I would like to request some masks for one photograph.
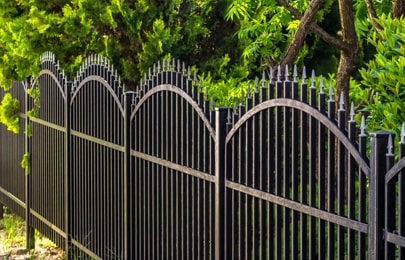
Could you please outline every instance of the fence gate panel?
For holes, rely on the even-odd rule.
[[[87,59],[73,83],[72,93],[70,105],[71,111],[71,162],[69,166],[71,175],[70,202],[72,250],[70,253],[71,257],[91,257],[97,259],[118,259],[123,258],[124,188],[124,116],[122,88],[118,79],[105,60],[98,56],[92,56]]]
[[[202,94],[194,81],[182,73],[185,69],[179,65],[174,69],[176,64],[170,65],[164,61],[162,70],[151,76],[142,83],[140,88],[134,96],[131,118],[131,140],[132,172],[130,177],[129,214],[130,232],[129,259],[176,259],[180,258],[189,259],[212,259],[214,255],[214,190],[214,146],[215,134],[211,123],[208,102],[204,102]]]
[[[41,59],[41,70],[38,77],[33,81],[29,87],[33,92],[35,88],[40,91],[38,115],[31,120],[32,128],[32,136],[28,140],[28,149],[30,153],[31,161],[30,178],[32,182],[32,187],[30,190],[31,205],[30,212],[32,227],[36,228],[43,234],[52,239],[58,246],[63,247],[64,239],[66,237],[65,228],[64,172],[65,138],[66,133],[65,122],[65,110],[66,98],[64,85],[66,81],[65,77],[56,62],[53,55],[49,53],[45,53]],[[30,110],[35,107],[34,100],[30,98]]]
[[[365,259],[367,250],[365,243],[368,230],[365,212],[358,209],[366,209],[366,177],[370,169],[355,145],[355,123],[351,120],[347,136],[344,121],[335,120],[335,103],[331,94],[327,112],[323,89],[318,93],[314,85],[308,88],[304,80],[298,92],[298,81],[284,81],[279,79],[275,82],[263,79],[262,88],[257,85],[254,92],[249,93],[245,104],[238,106],[228,118],[229,132],[226,138],[226,232],[227,238],[225,251],[228,259],[331,259],[347,257]],[[345,110],[341,106],[338,119],[345,119]],[[339,157],[334,158],[337,152]]]
[[[391,168],[385,176],[385,224],[384,230],[385,246],[384,259],[405,259],[405,144],[404,140],[405,134],[405,126],[404,124],[401,139],[399,146],[399,156],[401,159],[393,166],[394,156],[390,149],[387,154],[387,162],[389,162],[388,168]]]
[[[20,104],[19,133],[15,134],[9,131],[6,126],[0,123],[0,198],[0,202],[10,208],[14,212],[18,214],[19,216],[24,217],[25,199],[25,175],[24,170],[19,164],[25,152],[25,139],[24,135],[25,117],[25,92],[23,83],[14,83],[10,91],[12,97],[18,99]],[[1,87],[0,89],[0,100],[3,100],[3,98],[6,93]]]

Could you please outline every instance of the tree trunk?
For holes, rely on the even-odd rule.
[[[312,0],[309,5],[300,21],[300,25],[294,35],[294,37],[289,46],[280,64],[283,68],[286,65],[290,65],[293,63],[297,56],[311,27],[311,25],[318,11],[323,4],[324,0]]]
[[[347,48],[342,49],[341,52],[337,75],[336,83],[337,93],[336,92],[337,101],[341,101],[340,100],[342,93],[344,93],[345,108],[348,110],[350,81],[350,78],[355,67],[355,60],[357,56],[358,52],[358,41],[354,25],[354,16],[352,6],[353,3],[352,0],[339,0],[339,7],[340,17],[342,29],[342,35],[343,41],[347,46]]]
[[[400,18],[401,16],[405,16],[405,0],[396,0],[394,1],[393,12],[393,18]]]

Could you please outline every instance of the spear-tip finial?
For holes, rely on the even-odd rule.
[[[257,76],[255,79],[255,87],[254,85],[255,89],[255,93],[259,92],[258,91],[258,84],[259,80]]]
[[[281,67],[282,66],[278,65],[277,76],[277,82],[280,82],[281,80]]]
[[[289,81],[289,67],[287,63],[285,66],[285,81]]]
[[[293,82],[297,82],[298,74],[297,67],[296,63],[293,68]]]
[[[324,86],[323,77],[321,74],[320,79],[320,94],[324,94]]]
[[[339,110],[344,110],[345,102],[344,92],[342,91],[340,96],[339,105]]]
[[[333,88],[332,83],[329,83],[329,101],[334,101],[334,92]]]
[[[365,122],[365,118],[364,115],[362,115],[360,127],[361,133],[361,135],[363,135],[364,137],[365,133],[366,126]]]
[[[405,122],[402,123],[401,136],[401,143],[405,143]]]
[[[315,71],[313,68],[311,75],[311,88],[315,88]]]
[[[302,79],[304,82],[307,77],[306,68],[304,65],[302,72]]]
[[[355,111],[354,107],[354,103],[352,102],[351,101],[350,116],[350,121],[354,121]]]

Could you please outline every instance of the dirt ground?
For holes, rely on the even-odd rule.
[[[27,251],[25,248],[25,225],[24,221],[20,218],[12,214],[4,214],[4,218],[0,220],[0,260],[9,260],[13,259],[17,260],[28,259],[43,259],[47,260],[60,259],[65,259],[65,252],[53,244],[51,241],[39,234],[36,235],[35,249]]]

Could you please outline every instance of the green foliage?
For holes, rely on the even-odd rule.
[[[30,170],[30,166],[31,164],[30,159],[30,155],[29,153],[25,153],[22,158],[21,164],[20,162],[22,168],[25,169],[26,174],[29,174]]]
[[[39,111],[40,105],[40,90],[39,88],[34,86],[35,87],[27,89],[27,93],[33,100],[33,107],[31,110],[27,111],[27,115],[29,118],[33,118],[37,117]]]
[[[10,93],[6,93],[0,105],[0,123],[1,123],[8,127],[6,128],[10,131],[16,134],[19,132],[19,118],[20,104],[18,99],[13,98],[11,94]]]
[[[248,1],[243,1],[240,0],[231,2],[227,10],[226,18],[236,22],[240,26],[237,32],[238,41],[243,42],[244,48],[242,55],[249,63],[256,63],[264,58],[273,66],[280,62],[290,43],[299,25],[299,21],[294,18],[291,13],[281,6],[275,1],[262,0],[256,1],[252,0]],[[327,0],[316,16],[315,22],[320,22],[324,20],[326,16],[330,11],[334,1]],[[295,0],[288,3],[303,14],[310,2],[309,0]],[[305,43],[299,54],[296,61],[302,65],[303,59],[313,51],[309,46]]]
[[[393,19],[387,15],[382,15],[377,21],[381,24],[384,29],[381,33],[384,39],[380,39],[376,32],[369,41],[376,48],[376,53],[373,60],[369,61],[366,67],[361,69],[360,73],[363,79],[361,83],[365,86],[360,92],[365,103],[363,111],[369,115],[367,121],[369,128],[375,130],[393,130],[397,132],[399,137],[401,125],[405,120],[405,102],[404,104],[405,95],[405,33],[402,28],[405,28],[405,20],[401,19]]]

